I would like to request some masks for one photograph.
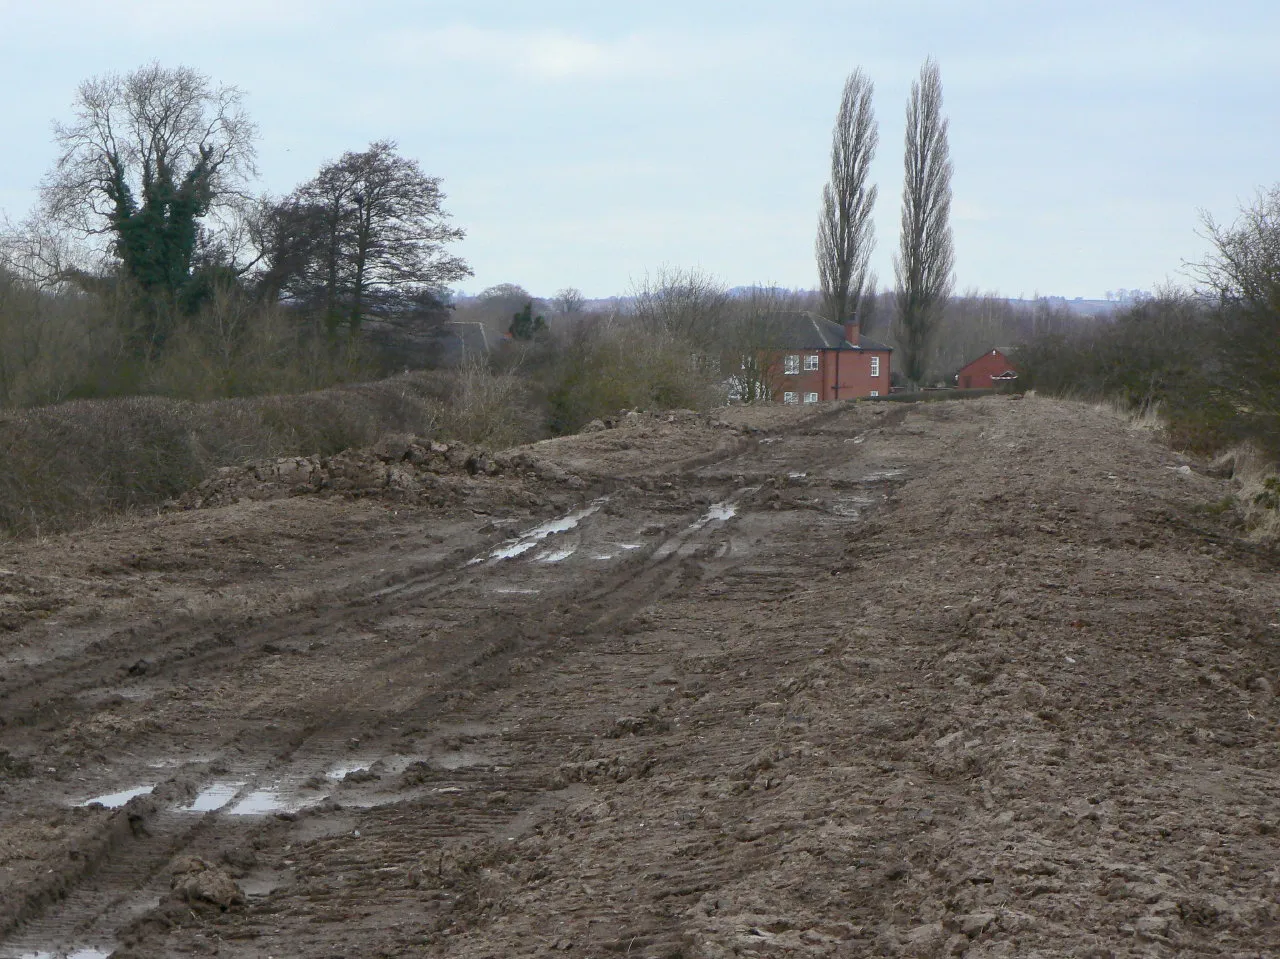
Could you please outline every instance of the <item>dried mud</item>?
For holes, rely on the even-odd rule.
[[[1035,398],[994,398],[918,406],[866,404],[622,418],[593,432],[497,454],[419,445],[410,437],[324,461],[282,461],[224,474],[158,516],[124,518],[80,533],[0,549],[0,957],[625,956],[1270,956],[1280,953],[1280,703],[1280,586],[1275,552],[1243,542],[1218,507],[1231,485],[1096,408]]]

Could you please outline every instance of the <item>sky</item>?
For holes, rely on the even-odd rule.
[[[188,66],[245,92],[247,110],[259,126],[257,190],[281,196],[344,152],[387,138],[443,182],[446,209],[468,236],[454,248],[475,270],[463,293],[510,281],[544,297],[569,285],[594,298],[625,294],[664,267],[700,268],[731,286],[759,283],[815,288],[813,241],[833,122],[845,76],[859,66],[873,79],[881,145],[871,172],[879,190],[873,265],[882,286],[892,284],[902,186],[903,117],[911,85],[928,55],[939,61],[950,128],[957,291],[1100,298],[1108,291],[1185,283],[1184,265],[1205,256],[1201,214],[1228,221],[1259,189],[1279,181],[1280,3],[1237,0],[1215,2],[860,0],[576,2],[569,0],[471,0],[467,3],[303,0],[0,0],[0,212],[18,221],[34,206],[40,180],[53,162],[52,123],[67,118],[81,81],[150,63]]]

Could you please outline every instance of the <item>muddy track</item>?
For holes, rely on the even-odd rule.
[[[67,886],[66,876],[57,876],[56,893],[33,889],[0,934],[24,922],[23,934],[6,947],[12,952],[54,943],[109,941],[123,925],[163,898],[169,879],[163,867],[193,844],[231,846],[242,831],[214,813],[197,817],[171,808],[176,802],[193,800],[186,777],[224,765],[224,756],[242,746],[261,749],[266,738],[274,755],[269,774],[231,773],[235,787],[222,808],[230,808],[281,781],[301,782],[349,757],[352,741],[377,741],[383,715],[430,725],[455,705],[454,690],[464,684],[472,694],[499,686],[516,657],[546,657],[567,635],[579,643],[682,584],[695,557],[716,548],[716,526],[694,523],[698,513],[682,513],[676,532],[645,545],[604,576],[569,581],[568,588],[527,602],[522,624],[502,619],[468,632],[465,649],[425,652],[410,645],[370,661],[362,684],[327,693],[305,709],[324,719],[265,737],[258,731],[237,730],[221,742],[205,740],[201,762],[178,770],[155,794],[135,800],[102,828],[118,834],[120,820],[130,822],[129,840],[113,842]],[[312,607],[250,625],[216,620],[184,628],[128,629],[94,645],[92,656],[52,663],[0,698],[11,725],[31,727],[93,708],[82,693],[101,685],[119,685],[118,663],[145,654],[147,684],[176,683],[218,670],[299,635],[324,635],[421,607],[445,608],[472,592],[495,568],[494,559],[476,563],[502,542],[492,537],[456,549],[433,568],[386,572],[340,594],[323,608]],[[380,676],[431,672],[436,681],[430,691],[411,690],[389,702]],[[730,450],[673,463],[686,479],[698,469],[742,455],[745,443]],[[732,503],[743,491],[720,488],[702,493]],[[480,819],[486,827],[509,814],[484,811]],[[452,816],[449,833],[461,827]]]
[[[1273,925],[1277,748],[1272,610],[1280,601],[1266,562],[1196,510],[1223,497],[1222,483],[1177,469],[1175,455],[1087,407],[998,399],[923,408],[843,407],[769,425],[701,454],[620,431],[549,444],[570,470],[599,478],[554,514],[451,520],[424,549],[412,527],[372,523],[330,585],[280,574],[290,593],[254,622],[232,604],[182,621],[120,620],[113,646],[37,665],[5,688],[0,745],[22,775],[0,781],[0,853],[0,876],[30,876],[23,898],[1,884],[0,957],[108,953],[124,956],[499,955],[1081,955],[1266,954]],[[248,898],[227,908],[172,898],[171,875],[192,855],[227,873]],[[74,807],[95,794],[153,786],[114,812]],[[382,530],[400,529],[409,548],[388,551]],[[232,507],[192,521],[235,523]]]
[[[210,619],[157,617],[146,623],[133,622],[102,635],[101,627],[84,631],[87,638],[83,643],[68,643],[68,651],[0,680],[0,715],[15,725],[35,725],[76,710],[78,696],[104,682],[100,677],[142,664],[149,675],[202,673],[242,656],[290,631],[333,629],[362,616],[376,617],[390,595],[399,603],[419,598],[428,600],[467,584],[468,578],[458,571],[468,558],[485,553],[503,540],[500,535],[492,534],[487,538],[478,537],[434,562],[390,570],[366,571],[357,586],[349,583],[349,573],[328,587],[319,610],[314,593],[303,594],[293,603],[298,608],[275,615],[265,624],[252,613]],[[669,467],[677,478],[690,478],[699,468],[738,457],[756,445],[748,438],[702,454],[675,460]],[[592,495],[608,494],[618,482],[601,476]],[[838,414],[824,413],[822,420]]]

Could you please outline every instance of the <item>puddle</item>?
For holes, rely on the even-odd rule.
[[[706,513],[691,525],[690,531],[700,530],[712,522],[725,522],[737,514],[737,505],[726,502],[716,504],[710,507]]]
[[[876,471],[863,475],[860,479],[861,482],[877,482],[892,479],[904,475],[907,470],[901,469],[885,469],[887,470]]]
[[[201,813],[215,811],[221,809],[231,801],[245,784],[244,782],[217,782],[207,786],[202,789],[190,806],[184,807],[184,811]]]
[[[793,471],[788,473],[788,478],[793,479],[801,479],[807,477],[807,472],[801,472]]]
[[[572,547],[565,547],[553,551],[549,551],[538,555],[536,558],[538,562],[545,563],[557,563],[569,558],[576,552],[576,548]]]
[[[208,763],[219,757],[213,754],[193,754],[185,757],[171,757],[147,762],[148,767],[154,769],[168,769],[177,768],[187,765]]]
[[[252,791],[228,810],[228,815],[266,815],[277,812],[288,811],[288,805],[281,797],[278,788],[267,788]]]
[[[628,551],[635,550],[644,548],[642,544],[620,544],[620,548]]]
[[[595,554],[592,558],[597,561],[609,561],[614,558],[614,554]]]
[[[490,553],[488,559],[492,561],[500,561],[517,557],[534,548],[545,539],[553,534],[565,532],[574,528],[582,521],[599,510],[604,502],[603,498],[588,506],[536,527],[517,538],[508,541]]]
[[[343,764],[335,767],[325,772],[325,778],[334,781],[340,782],[348,775],[352,773],[368,770],[373,763],[366,762]]]
[[[832,505],[831,510],[835,515],[852,518],[859,518],[865,510],[875,505],[878,501],[873,497],[856,496],[842,498]]]
[[[108,959],[113,950],[105,950],[95,947],[82,947],[67,951],[40,951],[20,954],[19,959]]]
[[[505,587],[494,589],[495,593],[503,595],[535,595],[541,592],[539,589],[527,588],[514,588]]]
[[[134,798],[151,793],[155,788],[155,784],[136,786],[129,789],[90,798],[78,804],[82,807],[98,804],[110,809],[120,808]]]

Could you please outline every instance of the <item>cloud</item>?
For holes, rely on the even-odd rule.
[[[96,0],[58,0],[36,5],[15,0],[0,0],[0,13],[9,28],[16,33],[20,27],[32,30],[72,30],[84,24],[102,21],[102,29],[91,34],[97,39],[130,36],[157,37],[184,36],[196,30],[203,34],[233,33],[244,36],[246,29],[294,26],[301,22],[322,22],[332,6],[332,0],[275,0],[267,4],[259,0],[187,0],[183,3],[174,3],[170,0],[116,0],[110,5],[109,16],[104,15],[104,5]]]
[[[392,47],[401,59],[416,61],[449,62],[514,72],[539,79],[556,80],[632,75],[668,74],[674,70],[675,60],[671,51],[645,37],[631,36],[616,40],[596,40],[555,29],[512,31],[457,25],[438,29],[415,31],[392,40]]]

